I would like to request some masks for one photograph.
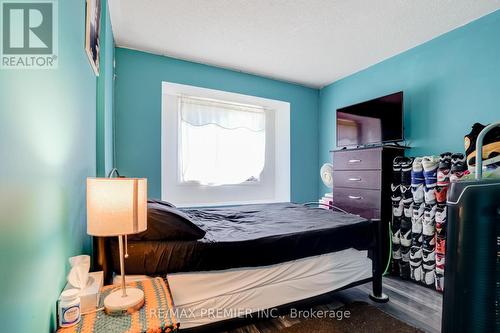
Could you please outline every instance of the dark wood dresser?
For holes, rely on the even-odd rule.
[[[380,219],[384,221],[390,221],[391,217],[391,193],[392,163],[395,157],[404,155],[404,148],[393,146],[333,150],[333,204],[351,213],[356,214],[369,219]]]
[[[392,216],[391,189],[392,175],[392,164],[395,157],[404,155],[404,148],[395,146],[383,146],[379,147],[333,150],[333,205],[351,213],[356,214],[368,219],[380,220],[381,224],[379,229],[382,247],[382,262],[386,263],[389,258],[389,227]]]

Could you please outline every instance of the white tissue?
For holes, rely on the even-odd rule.
[[[75,288],[83,290],[88,285],[89,281],[90,260],[90,256],[86,255],[78,255],[80,256],[69,257],[69,262],[71,266],[71,269],[67,277],[69,284]]]

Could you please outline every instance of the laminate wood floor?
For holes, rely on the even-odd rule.
[[[364,284],[356,287],[329,294],[317,302],[313,308],[323,310],[332,310],[337,309],[345,304],[355,301],[362,301],[375,306],[390,315],[408,324],[426,332],[440,332],[441,326],[441,318],[442,296],[441,294],[433,290],[409,281],[404,281],[394,277],[384,277],[384,292],[389,296],[390,300],[388,303],[376,303],[371,301],[367,296],[371,291],[371,283]],[[258,321],[239,327],[234,327],[219,333],[268,333],[297,323],[301,319],[292,319],[286,316],[278,317],[279,318]]]

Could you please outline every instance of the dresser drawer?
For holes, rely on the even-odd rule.
[[[375,148],[371,149],[348,150],[342,151],[335,151],[333,157],[333,166],[334,170],[360,170],[381,169],[381,160],[382,156],[380,148]]]
[[[343,209],[350,213],[356,214],[366,218],[375,219],[379,219],[380,217],[381,192],[378,190],[350,188],[345,188],[333,187],[333,205]]]
[[[381,170],[362,170],[356,171],[338,170],[333,172],[333,186],[336,187],[359,188],[362,189],[381,189]]]

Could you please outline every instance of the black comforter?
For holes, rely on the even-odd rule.
[[[145,241],[129,242],[128,251],[129,257],[126,261],[126,273],[155,275],[178,272],[218,270],[241,267],[251,267],[268,265],[343,250],[348,248],[367,249],[373,244],[373,230],[370,222],[358,216],[302,206],[295,204],[269,204],[205,209],[182,209],[195,223],[206,231],[205,237],[197,241]],[[112,240],[113,269],[119,272],[119,262],[117,241]]]

